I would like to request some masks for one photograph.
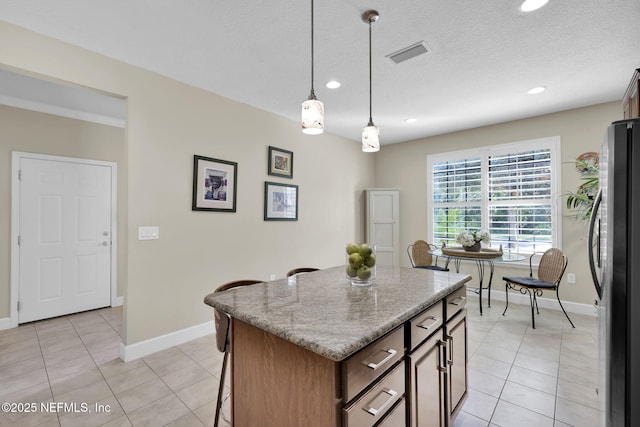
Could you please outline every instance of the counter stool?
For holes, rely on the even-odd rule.
[[[219,387],[216,408],[214,423],[214,427],[218,427],[219,423],[219,418],[221,414],[224,420],[229,423],[230,421],[227,419],[222,411],[222,406],[230,396],[228,393],[223,399],[225,377],[230,345],[229,335],[230,323],[231,317],[226,313],[214,308],[214,315],[216,335],[216,345],[218,350],[224,354],[220,377]],[[252,285],[264,282],[259,280],[237,280],[222,285],[217,288],[214,293],[225,291],[237,287]]]

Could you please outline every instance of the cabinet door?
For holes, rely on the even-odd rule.
[[[439,334],[435,335],[409,356],[411,401],[410,400],[411,427],[444,427],[447,416],[447,412],[445,408],[445,389],[444,385],[447,376],[444,355],[444,348],[445,344],[440,338]]]
[[[449,396],[449,409],[452,420],[457,413],[466,399],[467,393],[467,346],[466,348],[467,336],[466,309],[462,311],[446,324],[446,338],[448,342],[447,349],[447,362],[449,374],[449,381],[448,386]]]

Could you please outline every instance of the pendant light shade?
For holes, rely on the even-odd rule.
[[[363,129],[362,132],[362,152],[376,152],[380,150],[379,135],[379,128],[371,123]]]
[[[314,91],[314,1],[311,0],[311,90],[308,99],[302,103],[301,124],[303,133],[311,135],[315,135],[322,134],[324,130],[324,104],[316,98]]]
[[[315,135],[323,133],[324,127],[324,106],[322,102],[318,100],[314,97],[310,98],[302,103],[302,130],[304,134]]]
[[[372,49],[371,24],[379,19],[379,15],[377,11],[371,10],[364,13],[362,17],[365,23],[368,23],[369,27],[369,121],[366,127],[362,131],[362,152],[376,152],[380,150],[379,132],[379,128],[374,125],[372,117]]]

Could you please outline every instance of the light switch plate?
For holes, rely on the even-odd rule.
[[[138,229],[138,239],[141,240],[152,240],[159,239],[159,227],[157,226],[140,226]]]

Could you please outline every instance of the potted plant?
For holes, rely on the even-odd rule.
[[[582,184],[578,186],[577,191],[568,193],[566,205],[568,209],[575,210],[575,218],[588,221],[591,215],[595,198],[599,189],[599,164],[590,160],[578,159],[575,163],[577,168],[581,173]]]
[[[465,230],[460,232],[456,238],[456,242],[461,244],[464,250],[472,252],[479,252],[481,249],[481,242],[489,243],[490,239],[490,236],[488,232],[483,230]]]

